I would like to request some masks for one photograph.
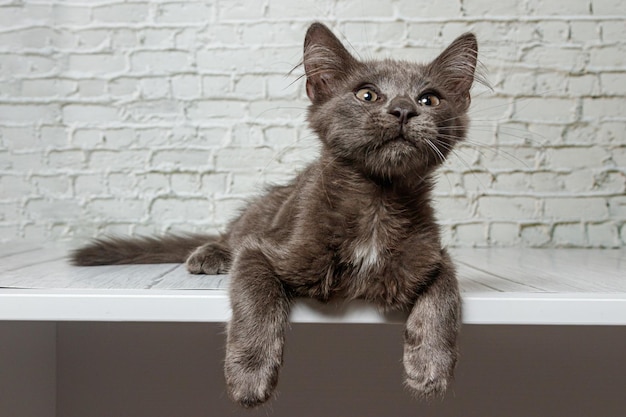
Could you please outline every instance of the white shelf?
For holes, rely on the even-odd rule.
[[[140,322],[225,322],[230,314],[227,294],[228,276],[200,276],[188,274],[180,264],[90,267],[72,267],[66,263],[66,248],[2,245],[0,249],[0,321],[117,321]],[[532,249],[457,249],[452,252],[458,266],[463,299],[463,322],[470,324],[626,325],[626,250]],[[301,299],[296,301],[290,320],[301,323],[402,323],[406,317],[403,313],[384,314],[365,302],[323,304],[310,300]]]

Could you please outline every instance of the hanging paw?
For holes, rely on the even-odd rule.
[[[456,352],[452,352],[423,346],[417,346],[405,345],[404,354],[405,384],[418,396],[424,398],[429,398],[437,396],[443,396],[452,380],[456,359]]]
[[[227,359],[225,365],[225,376],[228,393],[231,399],[246,408],[250,408],[255,407],[267,401],[270,397],[276,385],[278,377],[278,364],[273,365],[265,361],[236,361]]]

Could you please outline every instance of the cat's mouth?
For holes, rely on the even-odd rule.
[[[401,129],[397,132],[387,140],[384,142],[387,144],[397,143],[409,145],[413,147],[417,147],[416,141],[413,139],[407,136],[403,130],[404,129]]]

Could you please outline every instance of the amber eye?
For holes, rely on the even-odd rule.
[[[356,97],[360,100],[366,102],[374,102],[378,100],[378,94],[371,89],[369,88],[362,88],[356,92]]]
[[[418,99],[419,104],[426,106],[430,106],[434,107],[439,105],[441,102],[440,98],[436,95],[432,93],[428,93],[423,95]]]

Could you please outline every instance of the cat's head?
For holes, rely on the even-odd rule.
[[[304,62],[307,94],[311,101],[308,118],[312,129],[318,133],[325,149],[333,158],[350,164],[361,170],[365,175],[387,181],[425,176],[442,163],[453,146],[465,137],[468,124],[467,113],[470,102],[470,89],[474,80],[477,61],[477,43],[474,34],[466,34],[459,37],[433,61],[426,65],[394,60],[360,61],[353,57],[327,27],[316,22],[308,30],[304,45]]]

